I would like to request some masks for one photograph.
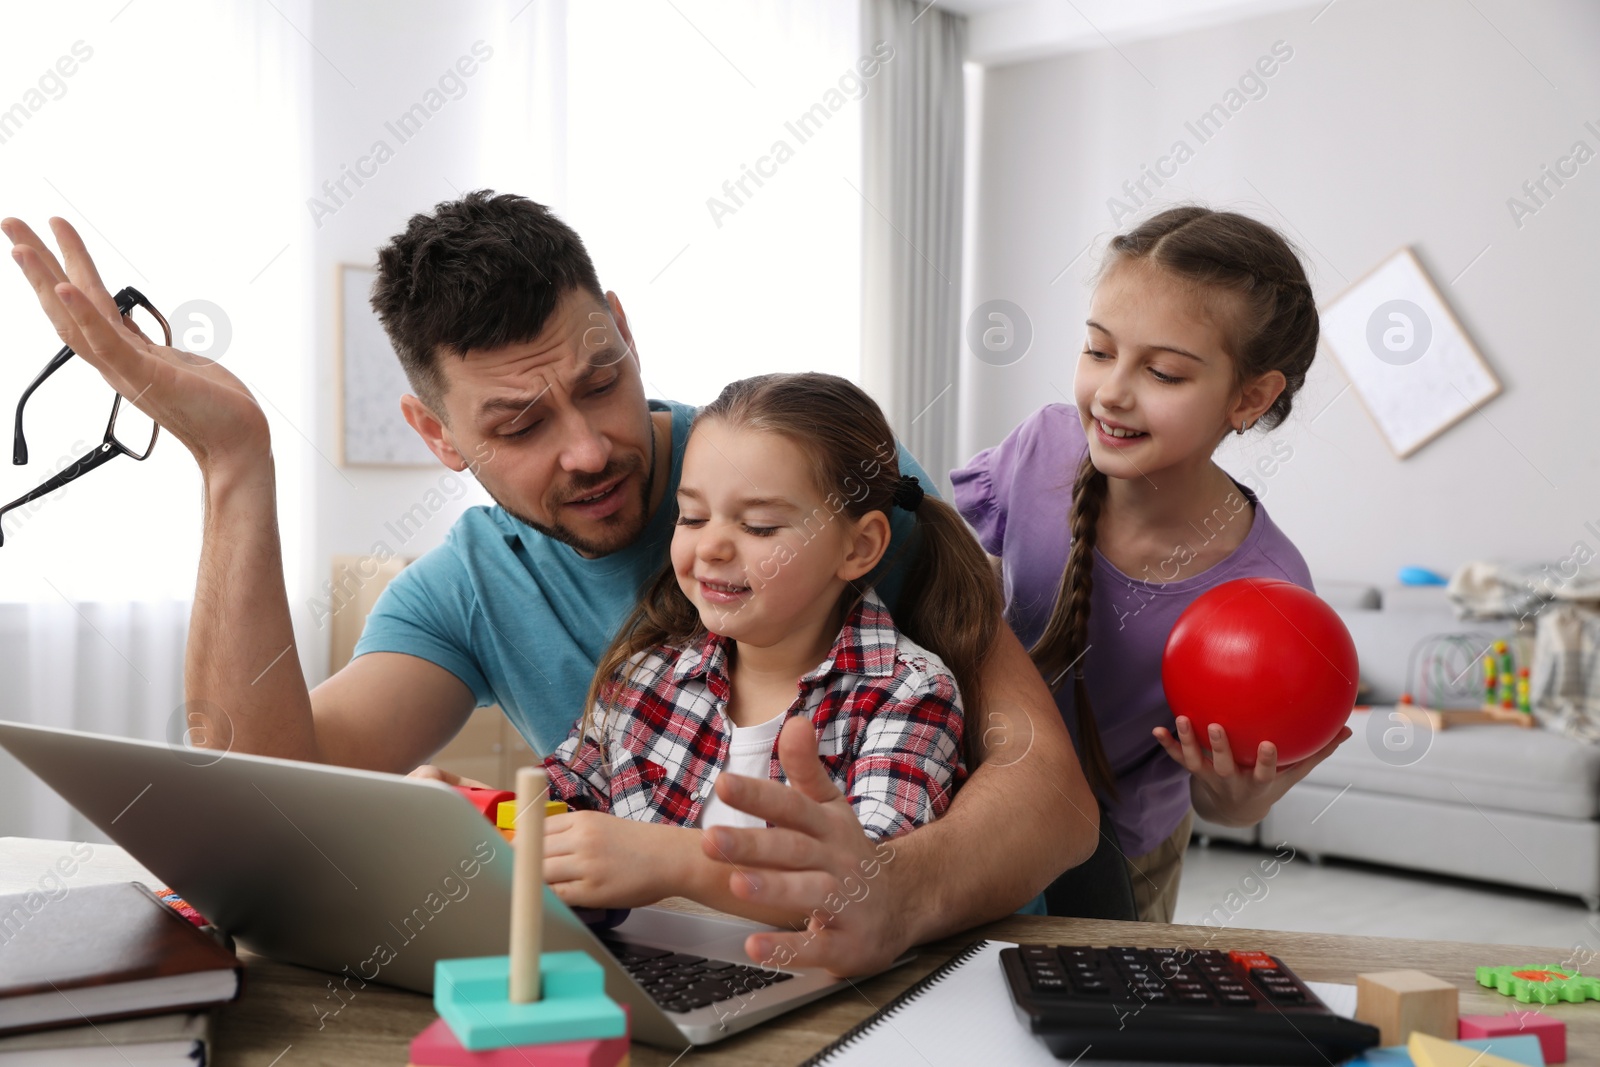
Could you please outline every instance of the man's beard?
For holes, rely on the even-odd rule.
[[[519,512],[490,493],[500,507],[514,518],[544,535],[568,545],[585,556],[596,557],[608,555],[631,545],[641,536],[650,519],[649,504],[653,488],[656,462],[656,438],[652,424],[650,455],[639,496],[639,519],[630,527],[621,526],[626,507],[600,521],[607,526],[613,536],[604,541],[588,540],[558,522],[554,526],[542,524]],[[581,498],[590,491],[624,474],[631,477],[637,470],[637,465],[626,466],[608,464],[603,471],[573,484],[568,501]],[[559,505],[551,511],[559,515]]]

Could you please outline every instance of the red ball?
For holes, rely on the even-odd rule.
[[[1288,581],[1247,577],[1223,583],[1194,600],[1179,617],[1168,638],[1163,655],[1162,684],[1173,714],[1187,716],[1204,744],[1210,723],[1224,727],[1235,763],[1253,767],[1260,741],[1276,744],[1280,767],[1309,757],[1333,739],[1352,712],[1358,686],[1358,660],[1354,643],[1338,614],[1314,594]]]

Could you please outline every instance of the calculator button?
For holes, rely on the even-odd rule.
[[[1171,999],[1171,995],[1163,989],[1146,989],[1142,988],[1136,991],[1136,995],[1143,1001],[1151,1003],[1158,1003],[1169,1002]]]
[[[1229,952],[1228,957],[1235,963],[1248,970],[1259,968],[1277,968],[1277,963],[1269,954],[1259,951],[1236,951]]]
[[[1203,1004],[1209,1004],[1213,1002],[1212,997],[1208,994],[1204,992],[1192,992],[1181,992],[1177,994],[1177,1000],[1182,1003],[1198,1005]]]
[[[1078,981],[1073,984],[1073,989],[1080,994],[1091,996],[1105,995],[1109,993],[1109,984],[1099,979],[1093,981]]]
[[[1246,1007],[1253,1004],[1253,1000],[1248,994],[1238,993],[1227,993],[1222,995],[1221,999],[1224,1004],[1229,1006]]]
[[[1043,978],[1035,976],[1032,981],[1034,988],[1042,990],[1063,990],[1066,986],[1065,980],[1057,977],[1049,977]]]

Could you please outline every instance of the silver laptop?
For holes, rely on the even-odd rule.
[[[268,957],[334,974],[326,1009],[330,1014],[369,981],[431,994],[436,959],[506,954],[508,942],[513,853],[498,831],[454,790],[439,783],[380,773],[0,721],[0,744],[111,838],[242,946]],[[635,909],[619,927],[596,934],[545,888],[544,951],[586,951],[605,968],[607,995],[630,1008],[632,1038],[666,1048],[713,1043],[836,990],[846,983],[819,970],[755,966],[742,949],[748,934],[774,928],[653,908]]]

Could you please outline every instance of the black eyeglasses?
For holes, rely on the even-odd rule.
[[[151,454],[160,428],[141,414],[133,419],[124,409],[124,398],[116,394],[102,443],[95,450],[80,457],[30,492],[0,507],[0,519],[9,512],[57,490],[121,454],[141,462]],[[18,402],[15,416],[13,465],[24,465],[30,460],[23,428],[24,407],[31,395],[75,354],[70,346],[63,346],[25,390]],[[127,319],[137,307],[147,311],[160,324],[166,345],[171,346],[171,329],[167,321],[142,293],[129,286],[117,293],[114,300],[120,314]],[[0,545],[4,545],[4,528],[0,525]]]

